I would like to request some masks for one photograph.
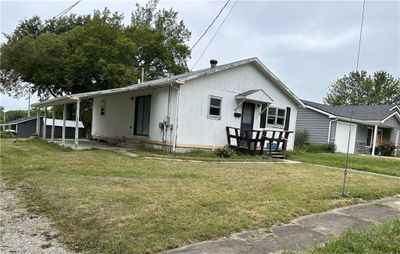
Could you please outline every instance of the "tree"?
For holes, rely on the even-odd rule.
[[[32,91],[43,99],[68,94],[107,89],[126,86],[134,83],[141,75],[141,69],[144,68],[146,79],[152,79],[181,73],[187,71],[187,60],[190,55],[190,51],[186,43],[190,38],[190,33],[186,28],[183,21],[178,21],[176,12],[172,10],[157,10],[158,0],[152,0],[143,7],[137,5],[132,14],[131,25],[123,26],[123,15],[112,13],[107,9],[103,11],[94,11],[92,15],[80,16],[72,14],[56,20],[52,19],[42,22],[39,17],[33,17],[20,23],[12,34],[6,36],[7,42],[1,45],[0,52],[1,56],[0,79],[1,83],[0,92],[18,97],[24,95],[25,87],[22,82],[32,83]]]
[[[383,71],[374,72],[373,76],[368,75],[366,71],[354,71],[335,81],[330,87],[326,97],[324,99],[325,103],[336,106],[345,105],[366,105],[389,104],[393,104],[400,105],[400,79],[394,77],[387,72]]]

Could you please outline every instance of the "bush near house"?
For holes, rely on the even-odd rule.
[[[384,142],[378,147],[380,151],[382,156],[393,156],[394,154],[395,148],[396,150],[396,146],[393,142],[387,141],[385,142]]]
[[[294,149],[297,150],[302,150],[307,143],[308,135],[307,129],[306,131],[305,129],[303,130],[297,131],[295,135]]]

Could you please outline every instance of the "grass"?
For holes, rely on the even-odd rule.
[[[228,158],[222,158],[218,156],[212,151],[198,150],[193,150],[188,152],[182,153],[170,153],[165,151],[153,149],[142,149],[138,150],[131,151],[142,157],[153,157],[174,159],[187,160],[210,161],[220,162],[225,161],[277,161],[266,155],[250,155],[235,153]]]
[[[268,227],[276,223],[287,222],[296,217],[358,202],[400,193],[400,180],[358,173],[348,175],[348,197],[344,198],[340,196],[342,177],[341,172],[307,164],[253,164],[198,163],[142,159],[142,157],[133,158],[102,150],[72,151],[39,140],[17,141],[2,139],[1,144],[1,177],[6,179],[10,188],[16,188],[21,195],[21,204],[27,207],[30,211],[48,216],[53,220],[60,233],[60,237],[74,250],[92,253],[153,253],[199,241],[218,238],[241,230]]]
[[[400,253],[400,220],[395,220],[390,222],[364,230],[354,230],[348,231],[338,237],[334,238],[324,245],[305,252],[303,254],[315,254],[338,253]]]
[[[357,155],[349,155],[349,168],[358,170],[378,173],[396,176],[400,176],[400,160],[378,157],[372,157]],[[343,168],[345,167],[346,154],[340,153],[314,153],[296,152],[292,152],[288,154],[288,159],[315,164],[324,165]]]

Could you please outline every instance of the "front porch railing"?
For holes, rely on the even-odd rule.
[[[293,133],[293,131],[265,130],[246,130],[238,128],[226,126],[227,139],[228,145],[232,148],[238,150],[243,150],[251,153],[252,154],[263,154],[265,148],[270,155],[275,151],[279,150],[286,151],[289,134]]]

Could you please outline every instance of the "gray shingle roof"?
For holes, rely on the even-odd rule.
[[[392,104],[378,105],[354,105],[352,110],[352,106],[332,106],[304,100],[301,101],[306,105],[321,110],[325,112],[336,116],[341,117],[351,118],[353,109],[353,119],[365,121],[381,121],[396,112],[394,110],[390,110],[397,105]]]

